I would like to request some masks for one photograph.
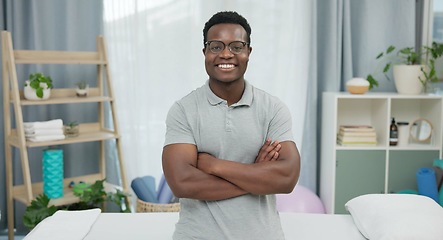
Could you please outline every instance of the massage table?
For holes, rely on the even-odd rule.
[[[75,217],[73,211],[64,211],[63,216],[53,216],[46,219],[42,222],[24,238],[24,240],[45,239],[45,240],[60,239],[67,240],[71,239],[98,240],[120,240],[124,239],[131,240],[168,240],[172,239],[172,235],[178,218],[178,212],[140,213],[97,213],[95,221],[92,220],[84,226],[87,230],[83,230],[86,235],[83,239],[81,236],[75,236],[79,231],[75,230],[78,223],[84,224],[85,222]],[[282,227],[287,240],[316,240],[320,239],[337,240],[362,240],[366,239],[360,233],[354,224],[350,215],[302,213],[294,213],[280,212]]]

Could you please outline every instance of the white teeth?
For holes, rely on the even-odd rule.
[[[232,64],[219,64],[218,67],[224,69],[230,68],[234,68],[234,65]]]

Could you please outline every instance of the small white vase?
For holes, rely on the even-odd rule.
[[[50,97],[51,89],[49,88],[43,90],[43,97],[41,98],[38,97],[36,93],[36,90],[30,87],[29,82],[28,82],[24,88],[24,95],[25,99],[32,100],[45,100],[49,98]]]
[[[426,79],[422,71],[422,67],[425,71],[429,68],[425,65],[395,65],[393,68],[393,75],[396,89],[399,94],[416,95],[423,93],[423,85],[419,78]]]

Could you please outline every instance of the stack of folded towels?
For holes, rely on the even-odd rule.
[[[62,119],[53,119],[53,120],[38,122],[25,122],[24,125],[25,136],[27,140],[34,142],[51,141],[66,139],[63,130],[63,123]]]
[[[138,198],[143,201],[146,202],[165,204],[171,203],[178,202],[178,200],[173,194],[168,184],[165,179],[164,175],[162,175],[161,180],[158,186],[158,189],[156,190],[155,178],[151,176],[138,177],[134,179],[131,183],[131,187]]]

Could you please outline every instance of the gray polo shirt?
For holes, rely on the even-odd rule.
[[[241,99],[236,103],[228,106],[227,101],[220,98],[211,91],[208,80],[205,85],[195,90],[180,100],[173,104],[167,116],[166,127],[165,145],[177,143],[184,143],[195,144],[199,152],[206,152],[218,158],[232,161],[253,164],[259,150],[267,138],[282,141],[293,141],[291,116],[287,107],[277,98],[261,90],[254,87],[247,82],[245,84],[245,90]],[[203,201],[184,198],[180,199],[181,207],[180,216],[174,235],[174,239],[239,239],[243,240],[252,239],[284,239],[276,206],[275,195],[256,195],[249,194],[225,200],[213,201]]]

